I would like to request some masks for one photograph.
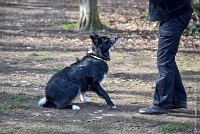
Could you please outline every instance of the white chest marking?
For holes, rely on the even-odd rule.
[[[100,84],[104,83],[105,80],[107,76],[107,74],[104,74],[103,78],[100,82]]]
[[[85,103],[90,102],[91,102],[90,98],[81,93],[80,94],[80,98],[81,102]]]

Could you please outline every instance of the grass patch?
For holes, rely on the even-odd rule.
[[[3,110],[9,110],[13,108],[14,107],[10,104],[0,104],[0,109]]]
[[[63,24],[58,27],[65,30],[74,30],[78,28],[78,27],[77,23],[71,22],[69,23]],[[108,22],[103,22],[103,26],[106,28],[110,26],[110,23]],[[103,32],[105,29],[102,30],[102,31]],[[101,30],[100,29],[100,31],[101,31]]]
[[[10,104],[2,103],[4,104],[0,104],[0,109],[3,110],[9,110],[18,108],[21,109],[26,109],[29,107],[27,105],[23,104]]]
[[[40,54],[36,52],[30,52],[32,53],[28,54],[29,57],[33,57],[40,56]]]
[[[80,129],[85,129],[85,127],[83,123],[81,122],[74,122],[73,125],[75,128]]]
[[[38,101],[39,100],[43,97],[39,95],[35,96],[34,95],[33,99]]]
[[[54,72],[58,72],[62,70],[62,68],[58,67],[51,70]]]
[[[162,132],[167,132],[172,133],[177,132],[181,132],[185,131],[189,129],[189,126],[184,124],[175,124],[170,123],[162,125],[161,124],[161,128],[160,128]]]
[[[0,134],[14,134],[14,132],[7,130],[9,131],[4,131],[0,129]]]
[[[23,104],[17,104],[13,106],[15,107],[13,108],[25,109],[29,108],[27,105]]]
[[[48,61],[54,59],[48,56],[44,56],[40,58],[42,59],[40,60],[44,61]]]
[[[77,24],[75,23],[69,23],[61,25],[58,27],[66,30],[72,30],[76,28],[77,28]]]
[[[107,27],[111,26],[110,25],[110,23],[108,22],[102,22],[103,25]]]
[[[99,124],[94,124],[94,122],[87,123],[79,122],[76,122],[72,123],[72,124],[75,129],[82,130],[89,130],[96,131],[100,129],[101,128],[103,127]]]
[[[11,94],[10,99],[11,99],[19,101],[23,101],[28,99],[24,96],[16,94],[12,95]]]
[[[47,55],[36,52],[32,52],[27,55],[30,57],[37,57],[41,58],[42,61],[48,61],[53,59],[53,58]]]

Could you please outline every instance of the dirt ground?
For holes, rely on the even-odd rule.
[[[147,115],[141,115],[137,113],[138,109],[151,104],[155,85],[154,81],[157,76],[156,63],[156,50],[157,36],[156,25],[139,18],[139,13],[144,12],[144,8],[134,6],[134,1],[128,1],[131,8],[125,8],[119,5],[111,3],[107,8],[100,8],[100,16],[102,21],[109,22],[110,26],[114,30],[111,32],[103,33],[109,35],[117,35],[121,37],[116,47],[113,49],[112,60],[108,62],[110,69],[108,76],[103,85],[113,101],[117,106],[117,110],[111,110],[106,106],[104,101],[94,93],[88,92],[87,95],[91,98],[92,102],[83,104],[78,99],[74,102],[82,108],[78,111],[68,110],[63,110],[40,108],[37,105],[38,99],[44,96],[44,88],[49,78],[56,72],[62,68],[69,65],[75,61],[76,57],[80,58],[84,56],[91,44],[89,37],[89,33],[62,29],[58,26],[70,22],[77,22],[79,16],[77,1],[72,2],[69,0],[59,0],[55,1],[51,0],[17,0],[13,1],[1,0],[0,3],[0,134],[9,133],[50,133],[54,134],[58,133],[81,134],[145,134],[166,133],[161,130],[161,125],[166,125],[170,123],[179,125],[182,124],[187,125],[189,128],[178,133],[184,134],[200,132],[199,119],[200,107],[199,103],[200,79],[200,40],[190,37],[183,37],[180,46],[179,52],[177,56],[177,61],[188,95],[188,109],[170,111],[168,115],[151,116]],[[105,5],[106,1],[101,1],[101,5]]]

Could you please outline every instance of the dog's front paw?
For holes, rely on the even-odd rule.
[[[113,109],[116,109],[118,107],[114,105],[115,106],[110,107]]]
[[[109,108],[111,109],[115,109],[118,108],[114,105],[110,105]]]

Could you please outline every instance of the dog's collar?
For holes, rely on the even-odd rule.
[[[102,58],[98,57],[95,55],[89,55],[92,57],[99,60],[104,60]]]
[[[92,53],[88,53],[88,55],[95,59],[99,60],[106,61],[106,59],[104,59],[100,57],[99,57]]]

